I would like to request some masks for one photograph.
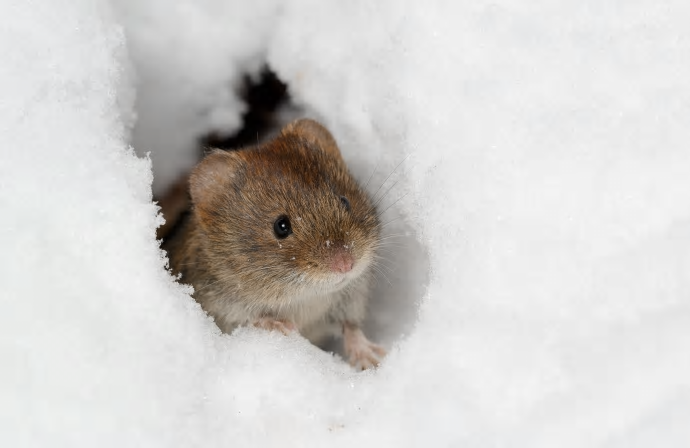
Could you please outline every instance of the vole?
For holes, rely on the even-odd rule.
[[[352,177],[330,132],[314,120],[302,119],[285,126],[278,136],[263,144],[234,151],[215,150],[206,156],[192,171],[188,180],[191,208],[175,230],[164,240],[163,247],[168,253],[171,270],[194,287],[193,297],[214,320],[223,332],[229,333],[239,326],[251,325],[288,334],[297,331],[317,346],[330,336],[342,336],[346,355],[351,365],[363,369],[377,366],[386,350],[367,339],[360,327],[365,317],[373,266],[380,241],[380,220],[371,199]]]

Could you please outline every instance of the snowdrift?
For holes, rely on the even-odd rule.
[[[0,4],[0,136],[1,263],[0,268],[0,446],[25,446],[339,446],[684,447],[690,443],[690,107],[690,9],[682,2],[634,1],[626,4],[566,1],[557,4],[506,2],[455,3],[279,1],[196,1],[51,1]],[[235,91],[243,75],[256,73],[265,62],[287,83],[296,105],[331,128],[355,174],[384,198],[386,230],[397,242],[389,247],[389,272],[373,296],[370,333],[392,349],[383,366],[375,372],[355,373],[334,355],[319,350],[302,339],[247,329],[222,336],[190,297],[190,290],[169,275],[154,232],[159,220],[152,196],[194,163],[194,143],[203,132],[237,130],[243,106]]]

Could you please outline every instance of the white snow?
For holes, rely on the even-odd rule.
[[[126,25],[129,52],[137,71],[136,83],[138,87],[136,107],[138,118],[133,134],[133,144],[138,154],[143,156],[150,152],[157,169],[153,184],[154,192],[161,193],[165,186],[178,179],[184,171],[195,164],[199,152],[190,150],[200,137],[211,132],[228,133],[239,129],[244,106],[237,94],[244,74],[257,74],[265,60],[266,42],[271,31],[270,24],[279,8],[279,1],[254,1],[249,8],[245,2],[234,0],[112,0],[116,14]]]
[[[481,2],[326,2],[313,0],[238,2],[225,0],[115,1],[74,0],[47,2],[6,2],[0,5],[0,134],[4,143],[0,160],[0,248],[0,446],[457,446],[480,447],[686,447],[690,442],[690,216],[690,27],[690,8],[683,2]],[[354,373],[340,360],[301,339],[248,329],[222,336],[181,286],[168,274],[154,235],[158,220],[151,199],[151,161],[135,156],[150,151],[158,191],[195,162],[194,141],[204,132],[237,130],[242,107],[234,91],[243,74],[255,72],[266,61],[287,84],[297,105],[332,128],[353,171],[381,201],[390,242],[384,274],[374,294],[368,332],[392,350],[377,372]]]

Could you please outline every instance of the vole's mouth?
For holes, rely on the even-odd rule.
[[[329,281],[330,284],[336,287],[342,286],[347,283],[349,276],[347,275],[341,274],[337,274],[339,275],[334,275]]]
[[[337,291],[345,287],[354,277],[348,273],[347,274],[343,274],[337,273],[339,274],[333,274],[326,279],[325,283],[325,287],[333,291]]]

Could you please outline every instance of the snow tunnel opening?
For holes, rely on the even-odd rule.
[[[369,166],[360,160],[354,160],[348,164],[356,179],[369,191],[377,205],[383,227],[382,238],[385,242],[375,271],[369,303],[369,311],[364,326],[365,333],[373,340],[389,348],[412,332],[417,320],[419,306],[427,288],[429,277],[429,259],[426,249],[420,242],[412,225],[398,203],[404,193],[389,189],[397,183],[404,184],[404,163],[390,169],[377,166]],[[242,119],[242,125],[236,132],[229,134],[211,132],[198,138],[197,162],[201,160],[211,147],[231,151],[259,143],[276,134],[283,126],[297,118],[316,115],[305,108],[294,104],[290,96],[288,84],[280,79],[267,65],[257,76],[245,75],[237,93],[246,106]],[[322,346],[324,350],[344,355],[342,344],[336,339],[331,339]],[[175,225],[178,220],[166,218],[167,224],[159,229],[159,238],[163,238]],[[167,193],[176,190],[187,198],[187,186],[185,178],[183,183],[177,183]],[[347,151],[346,145],[340,150]],[[159,200],[165,200],[164,194]]]
[[[227,150],[232,150],[256,144],[273,133],[278,131],[285,121],[286,110],[289,106],[290,102],[288,87],[268,66],[264,66],[258,76],[254,77],[248,75],[244,76],[239,92],[239,96],[247,107],[242,115],[242,126],[235,133],[228,135],[223,135],[216,132],[203,136],[200,141],[202,150],[206,148],[217,148]]]

